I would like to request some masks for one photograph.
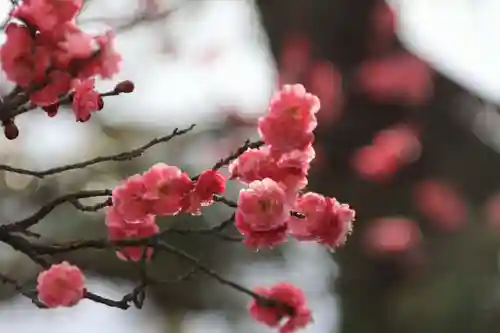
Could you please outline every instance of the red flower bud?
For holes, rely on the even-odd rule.
[[[129,80],[126,80],[121,82],[116,85],[114,91],[117,93],[130,93],[134,91],[135,86],[133,82]]]
[[[98,108],[99,106],[98,110],[102,110],[104,106],[104,99],[100,96],[99,95],[98,104]]]
[[[19,130],[13,120],[8,120],[3,123],[4,129],[4,133],[5,137],[9,140],[12,140],[17,138],[19,134]]]
[[[47,106],[43,106],[42,109],[46,112],[49,117],[53,117],[56,116],[57,113],[60,105],[59,103],[55,103]]]

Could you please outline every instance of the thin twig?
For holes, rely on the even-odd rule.
[[[89,198],[103,196],[111,196],[112,191],[108,189],[103,189],[105,190],[82,191],[65,195],[57,198],[41,207],[40,209],[30,216],[26,218],[19,221],[4,225],[0,226],[0,230],[6,230],[12,232],[19,232],[27,229],[38,223],[40,221],[45,217],[53,210],[57,207],[67,202],[72,202],[79,199]]]
[[[164,233],[173,232],[184,235],[189,234],[212,234],[223,231],[225,229],[233,223],[235,218],[235,214],[233,213],[230,217],[214,227],[201,229],[179,229],[173,228],[165,230]]]
[[[1,241],[9,245],[14,249],[26,255],[33,261],[45,269],[48,269],[51,265],[51,263],[40,256],[35,247],[27,240],[19,236],[14,236],[3,230],[0,234],[0,241]],[[133,296],[134,292],[127,294],[120,300],[115,300],[101,296],[87,290],[85,293],[85,298],[101,304],[126,310],[130,307],[130,303],[134,302]],[[30,299],[34,300],[31,296]]]
[[[211,170],[218,170],[225,166],[229,164],[234,160],[236,159],[249,149],[255,149],[260,147],[264,145],[264,141],[259,141],[251,142],[250,140],[246,140],[242,146],[241,146],[235,151],[225,158],[220,160],[216,163],[214,165]],[[199,175],[197,175],[191,179],[196,180],[199,178]]]
[[[198,259],[183,251],[174,247],[163,241],[159,241],[157,247],[162,250],[166,251],[184,259],[189,262],[201,272],[214,279],[221,284],[232,288],[253,298],[263,306],[272,307],[276,307],[284,309],[288,313],[293,313],[294,311],[292,307],[282,302],[262,296],[239,284],[225,278],[213,270],[201,263]]]
[[[150,141],[142,146],[132,150],[116,154],[105,156],[97,157],[86,161],[48,169],[42,171],[38,171],[19,168],[6,165],[0,165],[0,170],[21,174],[35,176],[33,177],[42,178],[61,173],[66,171],[85,168],[89,166],[105,162],[114,161],[122,161],[134,159],[140,156],[148,149],[154,146],[168,141],[178,136],[185,134],[193,129],[196,126],[193,124],[187,128],[180,130],[177,128],[170,134],[162,137],[156,138]]]
[[[71,200],[70,203],[77,209],[81,211],[88,212],[95,212],[104,208],[112,205],[112,201],[110,197],[104,201],[103,202],[92,205],[84,205],[78,200]]]
[[[248,139],[242,146],[237,149],[237,150],[227,157],[218,161],[212,168],[212,170],[217,170],[228,164],[239,157],[240,156],[246,151],[249,149],[255,149],[260,147],[264,145],[264,141],[258,141],[252,142]]]
[[[40,308],[46,308],[46,306],[41,302],[38,299],[35,291],[28,291],[16,281],[14,279],[10,278],[3,274],[0,274],[0,280],[2,283],[11,285],[18,293],[27,298],[31,300],[33,304]]]

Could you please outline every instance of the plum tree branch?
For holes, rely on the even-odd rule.
[[[102,196],[111,196],[112,191],[108,189],[102,190],[82,191],[65,195],[57,198],[42,207],[32,215],[19,221],[4,225],[0,226],[0,230],[4,229],[9,231],[20,232],[29,228],[33,226],[39,222],[57,207],[67,202],[73,202],[79,199],[90,198]]]
[[[53,175],[72,170],[85,168],[97,164],[105,162],[116,161],[114,162],[129,160],[139,157],[148,149],[158,144],[167,142],[178,136],[185,134],[192,130],[195,126],[194,124],[186,128],[180,130],[177,128],[170,134],[162,137],[156,138],[141,146],[132,150],[116,154],[106,156],[102,156],[81,162],[48,169],[42,171],[38,171],[19,168],[6,165],[0,165],[0,170],[2,170],[19,174],[28,175],[40,178]]]

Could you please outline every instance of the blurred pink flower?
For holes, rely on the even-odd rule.
[[[283,84],[297,81],[299,76],[303,74],[308,68],[311,56],[310,53],[310,42],[307,37],[297,34],[290,34],[285,39],[281,51],[280,61],[279,62],[281,67],[279,72],[285,77],[289,79],[281,83]]]
[[[399,125],[388,129],[380,131],[373,139],[372,145],[363,147],[356,152],[352,160],[355,169],[359,174],[363,178],[374,181],[387,181],[402,167],[416,161],[420,156],[422,148],[416,132],[410,127],[403,125]]]
[[[483,209],[486,220],[489,226],[496,231],[500,231],[500,192],[490,197],[486,202]]]
[[[389,103],[396,103],[406,105],[420,105],[424,104],[432,97],[433,89],[432,72],[426,63],[408,53],[399,53],[379,59],[366,60],[358,69],[356,82],[358,83],[358,89],[376,102]]]
[[[456,190],[446,183],[439,180],[426,180],[416,185],[414,189],[414,198],[416,206],[424,216],[434,223],[436,227],[446,231],[453,231],[463,226],[467,220],[467,208],[465,200]]]
[[[384,253],[403,252],[419,246],[422,240],[422,235],[418,226],[414,221],[404,217],[385,217],[371,221],[364,235],[364,243],[365,247],[369,252],[380,253]]]
[[[331,62],[325,61],[318,61],[313,63],[309,71],[309,77],[308,86],[313,94],[317,95],[321,102],[321,112],[318,113],[318,119],[320,123],[327,126],[339,118],[341,114],[343,101],[342,80],[340,73]]]
[[[371,31],[372,35],[370,36],[369,43],[370,48],[376,51],[383,51],[389,49],[396,36],[395,32],[396,22],[396,12],[383,0],[377,0],[377,2],[373,9],[370,19],[371,23]]]

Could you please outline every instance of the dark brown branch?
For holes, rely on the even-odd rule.
[[[13,279],[6,276],[7,275],[0,274],[0,280],[2,283],[11,285],[18,293],[27,298],[31,300],[33,304],[40,308],[46,308],[46,307],[43,303],[38,300],[37,295],[35,291],[28,291],[16,281]]]
[[[213,197],[214,201],[222,203],[228,206],[229,207],[233,208],[237,208],[237,203],[226,198],[220,195],[214,195]]]
[[[159,234],[155,235],[151,237],[112,241],[103,238],[99,239],[72,241],[60,244],[54,244],[48,245],[37,243],[30,243],[30,247],[39,255],[53,255],[87,249],[92,249],[101,250],[111,248],[118,248],[128,246],[147,246],[154,247],[157,241],[169,233],[174,233],[182,235],[190,235],[194,234],[207,235],[213,235],[226,240],[233,241],[241,241],[241,237],[235,237],[218,234],[223,230],[230,225],[231,225],[234,220],[234,213],[232,216],[215,227],[203,229],[168,229]]]
[[[218,161],[212,168],[212,170],[217,170],[227,165],[240,156],[246,151],[249,149],[255,149],[260,147],[264,145],[264,141],[258,141],[252,142],[248,139],[242,146],[237,149],[237,150],[227,157]]]
[[[110,197],[104,201],[103,202],[92,205],[84,205],[78,200],[73,200],[69,202],[77,209],[81,211],[88,212],[95,212],[104,208],[112,205],[112,201]]]
[[[174,247],[163,241],[159,241],[157,245],[158,249],[171,253],[188,261],[201,272],[207,275],[216,280],[220,283],[231,287],[254,298],[260,297],[255,293],[248,289],[234,282],[224,278],[217,273],[211,269],[200,263],[198,259],[181,250]]]
[[[60,247],[37,245],[20,236],[11,235],[7,230],[1,230],[0,235],[0,241],[10,245],[14,249],[23,253],[47,270],[51,264],[40,256],[44,254],[53,254],[59,252],[64,249],[65,251],[74,250],[80,248],[104,248],[131,245],[141,243],[145,246],[152,246],[154,249],[168,252],[189,261],[196,270],[202,272],[220,283],[252,297],[264,306],[277,307],[283,308],[289,313],[293,313],[293,309],[281,302],[266,298],[238,284],[223,277],[211,269],[199,262],[199,260],[185,252],[172,246],[160,239],[152,237],[148,239],[131,240],[114,242],[112,243],[106,240],[99,240],[85,241]],[[142,307],[145,296],[145,289],[150,281],[144,271],[141,275],[141,284],[134,289],[131,293],[127,294],[120,300],[114,300],[86,291],[85,298],[105,305],[122,309],[128,309],[132,303],[138,308]],[[186,274],[186,276],[191,276],[195,272]],[[183,279],[188,277],[179,277]]]
[[[85,161],[77,163],[49,169],[41,171],[30,170],[8,166],[9,165],[0,165],[0,170],[21,174],[33,176],[39,178],[43,178],[50,175],[53,175],[67,171],[72,170],[85,168],[89,166],[105,162],[114,161],[124,161],[136,158],[140,156],[148,149],[161,143],[167,142],[176,137],[185,134],[193,129],[196,126],[193,124],[187,128],[180,130],[177,128],[170,134],[159,138],[155,138],[142,146],[130,151],[120,153],[107,156],[98,157]]]
[[[263,306],[279,308],[283,309],[288,313],[292,315],[294,311],[292,307],[282,302],[262,296],[239,284],[225,278],[213,270],[204,265],[196,258],[181,250],[174,247],[163,241],[159,241],[158,246],[157,244],[158,249],[166,251],[179,257],[189,262],[201,272],[214,279],[221,284],[232,288],[253,298]]]
[[[173,232],[184,235],[189,234],[197,233],[200,234],[214,234],[222,231],[232,224],[233,223],[235,218],[235,214],[233,213],[230,217],[214,227],[201,229],[180,229],[172,228],[165,231],[164,232],[164,233]]]
[[[4,230],[1,230],[0,235],[0,241],[1,241],[9,245],[14,249],[26,255],[33,261],[45,269],[48,269],[51,265],[51,263],[40,256],[35,246],[27,240],[22,237],[12,235]],[[138,293],[135,288],[131,293],[127,294],[120,300],[115,300],[104,297],[88,291],[85,292],[85,298],[111,307],[119,308],[125,310],[129,308],[131,303],[136,304],[137,300],[135,299]],[[29,298],[34,300],[34,296]]]
[[[89,198],[103,196],[110,196],[112,193],[112,191],[108,189],[103,189],[105,190],[82,191],[65,195],[55,199],[47,204],[43,206],[36,212],[30,216],[22,220],[5,225],[0,226],[0,230],[6,230],[10,232],[19,232],[27,229],[31,227],[36,224],[45,217],[57,207],[67,202],[72,202],[79,199]]]
[[[225,158],[218,161],[212,168],[212,170],[218,170],[225,166],[229,164],[234,160],[236,159],[249,149],[253,149],[258,148],[264,145],[264,142],[260,141],[251,142],[250,140],[246,140],[242,146],[241,146],[235,151]],[[196,180],[197,180],[199,176],[200,175],[197,175],[191,179]]]

